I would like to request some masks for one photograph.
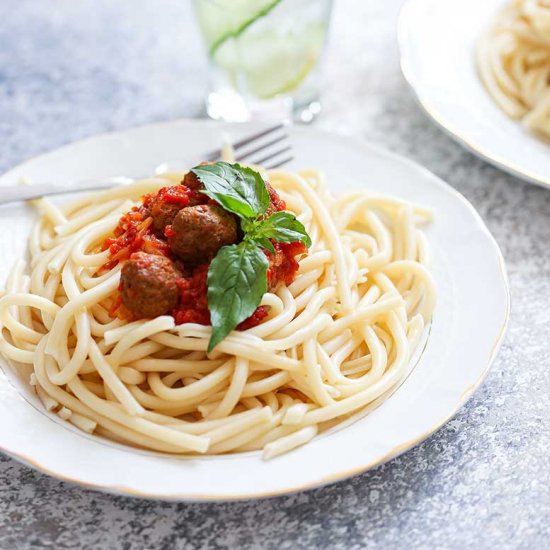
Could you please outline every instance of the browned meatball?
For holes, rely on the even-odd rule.
[[[184,177],[182,184],[186,186],[191,189],[198,190],[202,189],[204,188],[203,184],[199,181],[198,177],[192,172],[188,172]],[[202,163],[205,164],[209,164],[207,163]]]
[[[144,317],[153,318],[167,313],[177,306],[179,296],[176,281],[179,274],[170,259],[165,257],[140,252],[133,255],[124,265],[121,271],[121,294],[123,304],[131,313],[140,318]]]
[[[158,237],[163,237],[167,225],[171,225],[178,212],[183,208],[183,205],[175,203],[171,203],[160,201],[155,201],[151,208],[151,215],[153,219],[152,227],[155,233]]]
[[[237,242],[237,222],[234,216],[216,205],[199,205],[181,210],[174,219],[172,226],[171,248],[174,254],[185,262],[196,264],[208,261],[213,258],[221,247]]]

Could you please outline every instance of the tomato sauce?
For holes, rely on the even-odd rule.
[[[170,248],[167,242],[155,236],[151,228],[152,220],[146,207],[142,205],[138,207],[133,207],[131,211],[122,216],[114,232],[114,237],[107,238],[103,243],[102,250],[109,250],[109,261],[103,266],[103,270],[110,270],[119,263],[129,259],[133,253],[141,251],[148,253],[171,257],[171,253]]]
[[[211,201],[204,194],[181,183],[177,185],[161,188],[158,192],[145,195],[140,206],[133,207],[130,211],[122,216],[114,232],[114,236],[106,239],[101,250],[109,250],[109,261],[103,266],[102,271],[110,270],[120,262],[124,262],[138,251],[165,256],[173,260],[182,275],[177,281],[179,296],[178,306],[170,312],[177,324],[190,323],[209,325],[210,321],[207,298],[207,278],[209,263],[193,266],[185,266],[173,256],[168,242],[172,226],[166,225],[164,235],[156,236],[152,226],[153,220],[151,213],[165,205],[175,204],[183,208],[191,204],[204,204]],[[287,243],[272,242],[276,253],[264,251],[269,261],[269,267],[267,273],[268,288],[273,289],[280,283],[291,284],[299,267],[295,257],[306,252],[306,247],[299,242]],[[238,330],[245,330],[256,326],[268,316],[268,308],[260,305],[252,315],[238,326]],[[275,190],[267,183],[270,200],[268,214],[285,209],[286,205]],[[120,293],[111,309],[110,314],[128,319],[129,313],[121,302]]]
[[[191,276],[181,278],[177,280],[177,284],[180,294],[180,300],[177,308],[171,312],[177,324],[190,323],[196,323],[204,325],[210,325],[210,313],[208,309],[207,296],[207,277],[209,264],[203,264],[194,269]]]
[[[266,251],[269,261],[269,266],[267,274],[268,286],[274,289],[281,281],[288,285],[293,282],[300,263],[296,261],[295,257],[306,252],[307,248],[302,243],[298,242],[286,243],[272,242],[275,249],[275,254]]]

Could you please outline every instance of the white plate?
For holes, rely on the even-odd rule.
[[[500,110],[486,91],[478,77],[475,60],[475,45],[480,34],[509,0],[408,0],[401,12],[399,23],[399,38],[402,70],[423,108],[434,120],[456,140],[474,153],[509,173],[543,186],[550,187],[550,142],[530,133]]]
[[[459,194],[423,168],[361,141],[302,128],[291,128],[290,133],[296,155],[295,167],[318,167],[324,170],[335,194],[364,187],[395,195],[434,207],[436,220],[427,232],[434,254],[434,273],[440,294],[429,337],[412,373],[389,399],[367,416],[342,429],[321,436],[301,448],[270,461],[262,461],[258,452],[219,457],[175,458],[122,446],[81,432],[55,415],[46,414],[28,386],[4,363],[0,383],[0,448],[10,455],[48,474],[93,488],[144,497],[172,500],[228,500],[276,495],[319,486],[362,472],[394,457],[423,440],[453,416],[483,380],[494,357],[506,327],[509,309],[509,293],[503,260],[496,243],[471,205]],[[254,125],[220,125],[213,122],[180,120],[87,139],[26,162],[0,178],[0,186],[15,182],[23,174],[36,181],[150,173],[153,167],[165,159],[173,159],[186,152],[209,151],[218,143],[221,131],[228,131],[235,138],[251,133]],[[5,280],[10,264],[24,253],[26,238],[34,215],[28,206],[0,207],[0,280]]]

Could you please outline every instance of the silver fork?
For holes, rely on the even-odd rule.
[[[285,123],[279,123],[238,141],[232,144],[236,161],[261,165],[268,169],[277,168],[293,160],[292,148],[288,141],[288,136]],[[0,204],[15,202],[39,198],[46,196],[92,190],[105,189],[120,185],[125,185],[142,178],[133,178],[117,176],[105,178],[56,183],[40,183],[29,185],[0,186]],[[222,150],[218,149],[196,157],[196,161],[192,161],[184,163],[183,159],[160,164],[154,172],[158,174],[168,171],[186,169],[202,161],[214,161],[222,159]]]

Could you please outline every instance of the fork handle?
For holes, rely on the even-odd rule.
[[[85,180],[76,182],[58,183],[54,184],[50,183],[43,183],[27,185],[0,186],[0,204],[5,204],[14,202],[30,200],[52,195],[85,191],[90,190],[108,189],[116,186],[132,183],[135,179],[124,177],[113,177],[109,178]]]

